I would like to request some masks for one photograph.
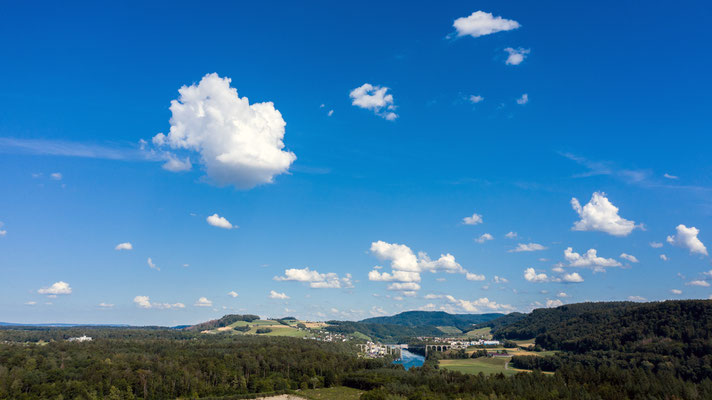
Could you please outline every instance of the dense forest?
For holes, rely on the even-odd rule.
[[[331,386],[337,383],[337,377],[353,372],[382,367],[388,363],[387,359],[372,360],[356,357],[355,350],[348,345],[290,338],[225,335],[204,335],[197,337],[189,332],[171,331],[153,331],[127,330],[126,337],[121,337],[121,330],[115,329],[108,335],[96,335],[101,329],[88,332],[99,337],[89,342],[54,341],[43,344],[29,344],[18,341],[23,339],[20,330],[0,330],[0,399],[167,399],[181,397],[204,397],[276,392],[306,388]],[[45,331],[49,337],[58,337],[53,328]]]
[[[242,398],[260,393],[274,393],[341,385],[363,390],[362,400],[415,399],[524,399],[528,400],[549,399],[712,399],[712,300],[649,303],[586,303],[535,311],[522,318],[512,318],[496,324],[495,334],[503,338],[522,338],[525,333],[536,333],[536,347],[558,351],[544,356],[513,356],[510,367],[534,370],[507,377],[503,375],[471,375],[438,368],[438,359],[474,357],[463,351],[433,353],[423,366],[405,371],[401,365],[393,365],[389,358],[375,359],[359,358],[351,343],[329,343],[293,338],[246,336],[224,334],[202,335],[196,330],[77,327],[67,328],[9,327],[0,329],[0,399],[101,399]],[[390,335],[407,332],[433,328],[359,323],[340,323],[330,328],[368,330],[378,326]],[[92,336],[94,341],[79,343],[65,340],[83,334]],[[484,349],[474,355],[484,356]],[[546,375],[538,371],[556,372]]]

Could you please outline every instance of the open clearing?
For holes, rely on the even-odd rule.
[[[363,392],[359,390],[346,387],[332,387],[330,388],[312,389],[299,391],[298,395],[311,400],[358,400]]]
[[[438,329],[442,332],[448,334],[456,335],[463,334],[461,330],[453,326],[437,326]]]
[[[441,368],[447,369],[470,374],[478,374],[481,372],[484,374],[493,374],[502,373],[508,376],[516,374],[518,371],[510,369],[505,369],[505,365],[510,359],[505,357],[479,357],[481,358],[469,359],[445,360],[441,360],[439,364]]]
[[[484,327],[486,328],[482,328],[469,331],[466,334],[467,337],[474,338],[478,338],[491,339],[492,336],[490,332],[491,332],[491,328],[489,327]]]

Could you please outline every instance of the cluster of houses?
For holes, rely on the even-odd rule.
[[[407,348],[407,345],[386,345],[369,341],[365,344],[360,344],[361,351],[365,354],[366,357],[374,358],[381,357],[391,354],[394,354],[400,356],[400,351],[403,347]]]
[[[67,339],[68,341],[73,342],[83,342],[92,341],[92,337],[89,337],[85,335],[84,335],[80,337],[72,337]]]
[[[328,342],[345,342],[350,339],[348,336],[337,333],[327,333],[320,336],[312,336],[304,337],[304,339],[307,339]]]

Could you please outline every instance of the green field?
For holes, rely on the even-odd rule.
[[[509,369],[505,369],[505,365],[509,360],[509,358],[483,357],[472,359],[442,360],[439,363],[440,368],[442,368],[469,374],[478,374],[481,372],[484,374],[491,374],[502,373],[506,375],[513,375],[517,373],[517,371]]]
[[[491,328],[489,327],[484,327],[486,328],[482,328],[469,331],[466,333],[467,337],[491,339],[492,336],[490,332],[491,332]]]
[[[448,334],[457,335],[461,334],[463,332],[457,328],[453,326],[437,326],[438,329],[444,333]]]
[[[229,329],[221,328],[213,331],[220,332],[228,332],[239,335],[250,334],[255,335],[258,328],[268,328],[272,329],[272,332],[259,335],[268,336],[273,336],[304,337],[311,335],[308,331],[296,329],[296,324],[288,326],[284,325],[272,320],[256,320],[251,322],[239,321],[229,325]],[[246,332],[241,332],[233,330],[232,328],[240,326],[246,326],[250,325],[250,330]]]
[[[363,392],[359,390],[345,387],[333,387],[329,388],[313,389],[299,391],[297,395],[304,397],[310,400],[358,400]]]
[[[368,336],[362,333],[357,331],[352,334],[352,336],[358,339],[366,340],[367,341],[371,341],[372,339]]]

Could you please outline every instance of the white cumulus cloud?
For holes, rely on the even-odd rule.
[[[611,258],[605,258],[597,256],[597,249],[590,249],[582,255],[573,251],[572,247],[569,247],[564,250],[564,258],[568,261],[570,266],[575,267],[592,267],[596,268],[617,267],[623,265],[618,261]]]
[[[529,98],[527,93],[523,93],[522,96],[516,99],[516,103],[520,105],[523,105],[528,103],[529,102]]]
[[[129,242],[126,242],[118,244],[115,246],[115,250],[119,251],[124,250],[132,250],[133,248],[132,244]]]
[[[463,218],[463,224],[468,225],[475,225],[483,223],[483,220],[482,215],[475,213],[472,214],[474,215]]]
[[[138,307],[146,309],[168,309],[185,308],[185,305],[182,303],[151,303],[149,296],[143,296],[139,295],[134,297],[133,301]]]
[[[506,238],[513,239],[517,237],[519,235],[515,232],[511,231],[505,235]]]
[[[628,300],[630,301],[641,302],[647,301],[645,300],[647,299],[641,296],[634,295],[632,296],[628,296]]]
[[[288,296],[282,292],[282,293],[271,290],[269,296],[270,298],[274,299],[278,299],[285,300],[291,298]]]
[[[601,231],[616,236],[628,236],[636,227],[635,222],[623,218],[618,215],[619,209],[611,203],[603,192],[594,192],[589,203],[582,207],[576,198],[571,198],[571,204],[573,208],[578,214],[581,219],[573,225],[572,230],[579,231]]]
[[[546,303],[546,307],[549,308],[553,308],[558,307],[563,305],[563,303],[561,300],[557,299],[547,299]]]
[[[527,55],[530,53],[530,49],[526,49],[522,48],[515,49],[510,47],[504,49],[504,51],[508,53],[508,56],[505,62],[506,65],[518,65],[522,63]]]
[[[346,274],[344,278],[339,278],[338,274],[334,273],[320,273],[316,270],[312,270],[307,267],[302,269],[293,268],[285,270],[284,276],[276,276],[272,279],[279,281],[288,281],[307,282],[313,288],[340,288],[344,287],[349,288],[353,287],[351,280],[352,278],[351,274]]]
[[[674,245],[686,248],[692,253],[697,253],[703,255],[708,255],[706,247],[697,237],[700,231],[695,227],[689,227],[689,228],[682,224],[681,224],[676,227],[676,234],[672,236],[667,236],[667,242]]]
[[[352,100],[352,105],[372,111],[377,115],[387,120],[392,121],[399,116],[393,111],[397,108],[394,104],[394,99],[392,95],[387,93],[390,88],[368,84],[370,83],[366,83],[361,86],[352,90],[349,95]]]
[[[216,213],[212,215],[211,215],[206,218],[207,223],[212,226],[218,227],[224,229],[233,229],[233,227],[237,228],[238,227],[232,225],[226,218],[220,216]]]
[[[60,295],[68,295],[72,293],[72,289],[68,283],[63,281],[59,281],[52,284],[51,286],[42,288],[38,290],[38,293],[41,294],[53,296]]]
[[[238,297],[238,293],[234,291],[231,291],[226,294],[231,297],[236,298]]]
[[[63,177],[61,173],[57,172],[50,174],[51,179],[56,180],[62,180]]]
[[[663,247],[663,243],[657,242],[650,242],[649,245],[653,248],[661,248]]]
[[[194,306],[199,307],[212,307],[213,304],[212,301],[211,301],[205,297],[200,297],[196,302],[194,305]]]
[[[677,295],[681,295],[683,293],[682,290],[676,289],[672,289],[669,291],[673,294]]]
[[[687,283],[685,284],[689,286],[690,286],[709,287],[710,285],[711,284],[704,280],[694,280]]]
[[[584,281],[584,280],[579,273],[573,272],[574,273],[565,274],[561,277],[561,281],[568,283],[580,283]]]
[[[509,250],[509,252],[529,252],[545,250],[547,249],[546,247],[540,244],[534,243],[522,244],[524,243],[519,243],[516,248]]]
[[[380,259],[386,261],[390,261],[391,272],[380,272],[381,267],[377,266],[368,274],[369,280],[374,281],[412,283],[421,281],[421,273],[426,272],[436,273],[440,272],[466,274],[466,279],[469,273],[469,279],[480,276],[476,274],[472,274],[460,265],[452,254],[441,254],[438,259],[433,260],[424,252],[420,252],[416,255],[408,246],[395,243],[389,243],[382,241],[372,242],[370,252]],[[391,285],[389,288],[402,287],[399,285]],[[419,290],[417,289],[403,289],[406,290]]]
[[[272,183],[275,176],[286,172],[297,157],[292,152],[284,151],[283,141],[286,123],[272,102],[250,104],[247,97],[240,98],[235,88],[230,87],[231,79],[212,74],[205,75],[197,85],[184,86],[179,89],[179,98],[171,102],[170,110],[172,114],[170,132],[166,135],[160,133],[153,137],[153,143],[161,151],[166,148],[196,155],[204,167],[208,177],[220,185],[232,185],[240,189],[248,189],[261,184]],[[189,157],[181,161],[175,153],[166,152],[162,153],[165,160],[164,168],[175,171],[191,168]]]
[[[524,273],[524,277],[527,281],[532,282],[538,283],[545,282],[549,279],[548,278],[546,274],[542,273],[537,274],[535,270],[535,269],[530,267],[526,269]]]
[[[471,103],[476,104],[481,102],[484,101],[484,97],[480,95],[470,95],[468,99]]]
[[[662,254],[658,257],[663,261],[668,261],[668,257],[664,254]]]
[[[487,233],[484,233],[479,237],[475,239],[476,242],[481,244],[487,241],[493,240],[494,238],[491,234]]]
[[[458,37],[468,35],[474,37],[478,37],[503,31],[507,31],[519,28],[520,24],[516,21],[502,18],[501,16],[494,17],[493,14],[482,11],[475,11],[470,16],[458,18],[454,21],[453,26],[456,30]]]
[[[466,273],[466,279],[472,281],[481,281],[485,280],[485,276],[481,274],[469,273],[470,272]]]

